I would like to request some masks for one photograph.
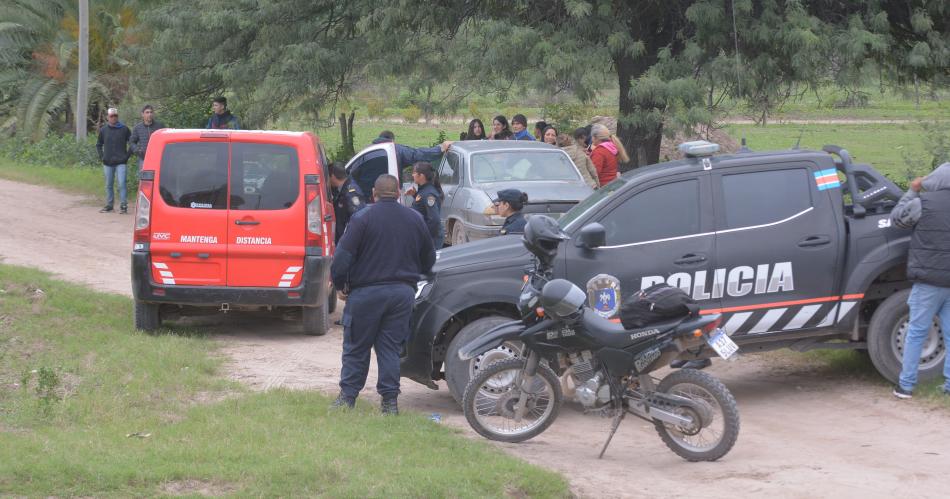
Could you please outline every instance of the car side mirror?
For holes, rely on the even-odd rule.
[[[601,247],[606,245],[606,230],[600,223],[591,223],[581,228],[575,239],[575,246],[590,249]]]

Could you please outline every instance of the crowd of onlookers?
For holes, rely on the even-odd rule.
[[[469,122],[468,130],[460,135],[460,140],[522,140],[543,142],[562,149],[569,155],[588,184],[595,189],[608,183],[616,178],[619,173],[618,164],[630,161],[623,143],[603,124],[594,124],[578,128],[569,134],[560,132],[554,125],[541,120],[535,123],[533,134],[528,132],[528,123],[524,114],[515,114],[510,121],[503,115],[494,116],[491,125],[491,134],[487,131],[482,121],[476,117]]]

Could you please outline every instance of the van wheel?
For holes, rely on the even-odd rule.
[[[337,307],[337,292],[335,287],[331,286],[328,293],[327,313],[331,314],[335,312]]]
[[[509,317],[495,315],[478,319],[466,325],[458,332],[449,345],[444,362],[445,377],[450,393],[460,405],[467,385],[478,373],[482,369],[495,362],[510,358],[521,357],[523,346],[520,342],[508,342],[469,361],[462,361],[457,355],[462,346],[477,338],[495,326],[514,320]]]
[[[148,303],[137,300],[134,303],[134,325],[136,329],[143,331],[149,332],[157,330],[161,326],[160,304]]]
[[[302,316],[304,333],[308,335],[317,336],[322,336],[326,334],[329,329],[329,317],[327,304],[315,307],[302,307]]]
[[[878,306],[870,322],[867,335],[868,353],[873,364],[880,374],[892,383],[897,383],[902,366],[903,346],[909,323],[909,308],[907,302],[911,289],[905,289],[893,294]],[[919,367],[918,378],[920,382],[934,379],[941,375],[946,350],[939,323],[935,320],[924,343]]]

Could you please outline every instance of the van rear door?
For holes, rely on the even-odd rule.
[[[248,142],[231,142],[230,210],[227,217],[228,252],[227,285],[241,287],[294,287],[300,285],[305,254],[306,210],[300,168],[300,162],[296,146]]]
[[[158,194],[152,204],[152,240],[150,244],[153,280],[164,285],[198,285],[221,286],[226,284],[227,262],[227,233],[228,143],[225,135],[220,141],[190,142],[174,142],[166,144],[162,152],[160,167],[157,173]]]

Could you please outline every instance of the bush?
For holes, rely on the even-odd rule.
[[[211,97],[205,96],[194,96],[185,99],[162,105],[157,111],[157,119],[170,128],[204,128],[211,114]]]
[[[367,114],[372,118],[380,118],[385,116],[386,110],[385,102],[380,99],[374,99],[376,98],[367,100],[366,104],[367,110]]]
[[[56,136],[49,136],[35,143],[19,138],[8,139],[0,143],[0,154],[10,159],[24,163],[64,167],[79,166],[97,166],[101,164],[95,147],[96,135],[91,133],[85,142],[77,142],[72,135]]]
[[[568,133],[578,126],[582,121],[586,119],[587,108],[582,104],[578,103],[549,103],[543,109],[543,113],[549,123],[553,123],[560,130]]]
[[[421,116],[421,111],[417,105],[411,105],[401,110],[401,115],[402,117],[407,123],[412,124],[417,123]]]

